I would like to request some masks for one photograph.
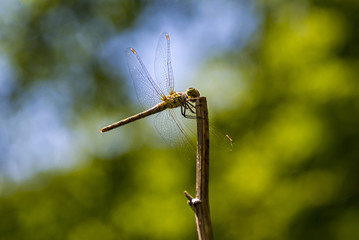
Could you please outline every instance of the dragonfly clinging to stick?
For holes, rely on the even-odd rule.
[[[198,90],[193,88],[189,88],[184,92],[178,92],[174,91],[174,80],[171,62],[170,49],[170,41],[168,33],[161,33],[156,51],[155,66],[156,81],[153,80],[136,51],[132,48],[127,48],[127,60],[130,73],[133,80],[137,96],[142,106],[147,110],[107,126],[101,129],[101,132],[106,132],[121,126],[157,113],[164,112],[165,114],[161,113],[161,116],[165,116],[164,120],[156,121],[158,126],[158,131],[162,128],[161,124],[171,126],[167,128],[175,128],[176,133],[181,133],[188,138],[186,133],[176,115],[173,109],[180,107],[181,109],[181,115],[187,118],[196,118],[187,112],[195,113],[193,102],[201,95]],[[160,133],[163,137],[166,133]]]

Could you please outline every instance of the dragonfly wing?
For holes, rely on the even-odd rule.
[[[174,79],[171,61],[170,46],[170,41],[168,33],[165,32],[160,34],[159,40],[156,51],[155,62],[154,68],[155,67],[156,80],[161,89],[165,91],[168,94],[174,90]]]
[[[183,124],[183,119],[177,117],[178,113],[175,113],[180,111],[180,108],[173,109],[168,109],[156,115],[155,120],[155,126],[157,131],[160,135],[165,141],[167,143],[172,147],[187,147],[189,146],[195,148],[193,144],[193,139],[195,135],[194,134],[191,125],[191,123],[197,123],[193,119],[189,120],[190,124]]]
[[[140,103],[144,109],[147,109],[154,106],[162,101],[162,97],[165,96],[155,81],[151,77],[141,59],[135,50],[131,48],[126,49],[126,54],[128,66],[134,85],[137,97]]]

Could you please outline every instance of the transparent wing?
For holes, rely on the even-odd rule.
[[[131,48],[126,49],[126,54],[128,66],[134,85],[137,97],[140,103],[144,109],[147,109],[154,106],[162,101],[162,97],[165,96],[155,81],[151,77],[142,61],[135,50]]]
[[[193,128],[196,123],[196,120],[190,119],[178,118],[178,113],[179,115],[180,108],[173,109],[168,109],[156,115],[155,120],[155,126],[157,131],[164,140],[168,144],[172,147],[179,147],[192,148],[192,150],[195,150],[194,141],[195,136],[193,132]],[[186,120],[185,124],[183,120]]]
[[[159,40],[156,51],[155,62],[155,66],[154,64],[155,70],[156,80],[161,90],[162,89],[167,94],[168,94],[174,90],[174,79],[172,67],[171,63],[170,48],[170,41],[168,33],[165,32],[160,34]]]

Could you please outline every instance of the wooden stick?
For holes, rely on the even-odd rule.
[[[188,203],[191,207],[195,214],[196,223],[197,227],[198,239],[201,240],[213,240],[212,226],[211,223],[209,201],[208,189],[209,183],[209,129],[208,112],[206,98],[201,96],[196,102],[197,133],[197,154],[196,177],[196,198],[193,198],[189,193],[185,191],[185,194],[188,199]]]

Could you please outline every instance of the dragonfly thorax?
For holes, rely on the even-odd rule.
[[[165,97],[167,98],[163,101],[166,103],[166,107],[169,108],[174,108],[182,106],[186,101],[187,99],[187,94],[180,92],[174,92],[169,95]]]
[[[194,102],[200,95],[199,91],[197,89],[191,88],[189,88],[185,91],[187,92],[173,92],[167,96],[163,98],[163,100],[165,103],[167,108],[174,108],[179,107],[185,105],[185,102],[188,101]]]

